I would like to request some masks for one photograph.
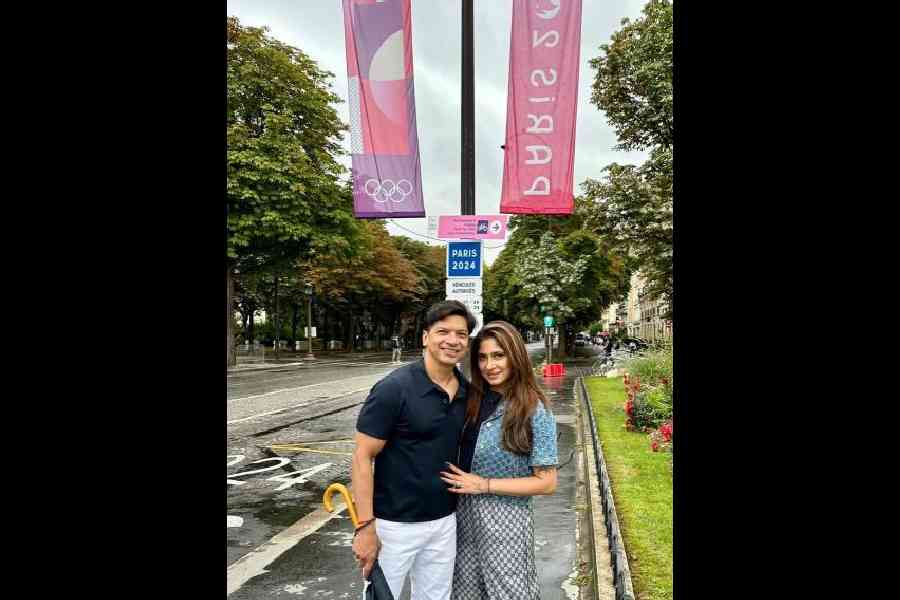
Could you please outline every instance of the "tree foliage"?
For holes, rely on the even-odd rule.
[[[253,337],[251,317],[261,309],[278,318],[286,307],[292,308],[293,328],[297,325],[298,304],[302,301],[303,278],[297,275],[296,264],[318,254],[352,256],[360,228],[352,212],[352,195],[339,178],[345,170],[339,162],[341,133],[345,128],[332,104],[342,100],[330,90],[333,74],[320,68],[305,52],[267,36],[267,28],[243,27],[235,17],[226,18],[226,125],[227,287],[230,298],[228,306],[241,312],[246,337]],[[230,345],[236,336],[227,335]],[[229,364],[235,361],[229,351]]]
[[[639,269],[647,282],[650,297],[667,299],[670,309],[666,317],[671,319],[673,280],[673,186],[674,122],[672,98],[672,4],[670,0],[650,0],[643,10],[643,17],[633,22],[623,18],[622,28],[613,34],[611,43],[601,45],[602,55],[589,62],[597,71],[593,85],[592,102],[605,113],[618,135],[620,150],[650,150],[650,158],[641,166],[612,164],[605,168],[603,180],[588,179],[581,184],[585,195],[583,210],[586,226],[628,256],[634,268]]]
[[[626,18],[621,21],[622,28],[613,34],[611,44],[601,44],[602,55],[588,62],[597,71],[592,88],[591,102],[605,112],[620,141],[619,148],[625,150],[646,149],[656,147],[672,148],[674,140],[673,90],[673,14],[671,0],[650,0],[643,10],[644,17],[632,22]]]
[[[228,256],[235,261],[251,259],[250,267],[306,256],[312,250],[338,252],[351,250],[357,224],[352,213],[352,200],[344,191],[338,178],[345,169],[335,160],[340,151],[341,130],[346,129],[332,105],[341,99],[331,91],[329,80],[334,74],[321,70],[304,52],[266,36],[266,28],[242,27],[236,18],[227,19],[227,150]]]
[[[570,342],[569,337],[599,318],[603,309],[626,294],[630,272],[625,257],[617,253],[603,239],[584,227],[584,216],[581,211],[582,199],[576,197],[576,213],[567,217],[548,217],[529,215],[517,215],[510,220],[510,239],[492,266],[486,270],[484,288],[486,320],[502,318],[520,327],[536,329],[542,327],[544,314],[552,314],[566,335],[562,341],[563,353]]]

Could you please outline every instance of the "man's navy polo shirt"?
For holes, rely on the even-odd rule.
[[[356,428],[360,432],[387,442],[375,459],[373,507],[375,517],[398,522],[422,522],[446,517],[455,511],[457,498],[447,490],[447,485],[440,478],[440,471],[447,470],[445,462],[456,462],[460,435],[465,416],[467,382],[457,368],[453,371],[459,381],[459,389],[452,403],[446,391],[428,378],[423,359],[393,371],[373,387],[359,414]]]

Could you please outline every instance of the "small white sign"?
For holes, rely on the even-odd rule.
[[[427,235],[431,237],[437,237],[438,228],[439,220],[439,216],[427,216]]]
[[[446,300],[456,300],[461,302],[466,305],[466,306],[470,312],[480,314],[482,311],[482,303],[483,299],[481,295],[448,295]]]
[[[309,338],[309,327],[304,327],[304,337]],[[312,336],[313,338],[317,337],[316,332],[316,328],[314,325],[312,328]]]
[[[449,296],[463,296],[482,295],[483,288],[482,285],[482,278],[478,277],[474,278],[448,278],[446,282],[446,294]]]

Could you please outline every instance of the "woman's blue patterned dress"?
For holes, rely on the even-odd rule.
[[[460,495],[457,511],[457,552],[451,600],[538,600],[539,592],[534,553],[533,503],[532,497],[503,496],[491,494],[469,495]],[[556,423],[554,416],[540,402],[532,418],[533,432],[533,448],[530,455],[517,455],[504,449],[501,444],[502,422],[505,402],[501,401],[492,415],[480,427],[470,472],[489,478],[527,477],[533,474],[532,466],[556,466],[558,462]]]

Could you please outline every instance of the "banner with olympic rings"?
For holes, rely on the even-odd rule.
[[[573,188],[576,112],[579,72],[582,0],[513,0],[513,12],[509,70],[504,168],[500,212],[508,214],[572,214],[574,206]]]
[[[413,218],[425,216],[415,111],[411,35],[411,0],[342,0],[343,4],[348,78],[354,213],[357,218]]]

